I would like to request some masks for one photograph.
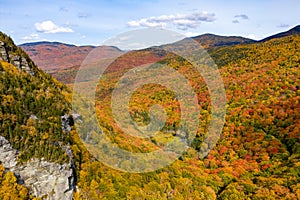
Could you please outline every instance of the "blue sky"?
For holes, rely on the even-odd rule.
[[[286,30],[300,24],[299,10],[300,4],[300,0],[253,0],[249,1],[225,0],[135,0],[63,0],[53,0],[49,1],[43,0],[0,0],[0,30],[13,38],[17,44],[42,40],[55,41],[80,45],[100,45],[107,39],[124,32],[141,28],[150,27],[155,27],[169,29],[180,33],[189,36],[199,35],[205,33],[212,33],[222,35],[236,35],[243,36],[255,39],[261,39],[272,34]]]

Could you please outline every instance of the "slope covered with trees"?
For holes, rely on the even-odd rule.
[[[31,60],[28,67],[34,71],[34,75],[31,75],[11,64],[0,60],[0,94],[1,98],[0,121],[1,126],[0,129],[1,135],[7,139],[12,145],[14,149],[20,151],[19,157],[21,161],[27,161],[33,157],[44,158],[50,161],[64,162],[69,157],[65,155],[61,147],[69,142],[68,135],[62,131],[61,115],[62,116],[70,111],[70,104],[65,98],[69,91],[62,84],[54,80],[51,76],[44,73],[37,68]],[[1,40],[10,48],[12,53],[16,54],[23,57],[29,58],[23,50],[15,46],[13,42],[8,36],[1,34]]]
[[[99,122],[105,134],[117,145],[133,152],[145,152],[160,148],[174,136],[171,132],[179,128],[180,107],[172,91],[154,84],[149,84],[135,91],[130,102],[130,114],[137,123],[146,125],[149,121],[149,106],[158,103],[164,105],[168,117],[166,125],[157,136],[149,140],[142,140],[126,134],[114,122],[110,107],[111,94],[118,79],[132,67],[151,62],[166,64],[186,76],[197,95],[200,111],[198,133],[190,148],[177,160],[169,166],[152,172],[139,174],[120,172],[104,165],[93,157],[86,149],[76,131],[72,130],[69,135],[64,134],[61,128],[60,116],[69,109],[65,87],[37,69],[35,77],[20,71],[9,63],[1,62],[1,132],[20,153],[20,159],[25,161],[33,157],[45,157],[50,160],[65,161],[69,158],[61,149],[62,145],[70,142],[77,171],[77,190],[73,199],[243,199],[300,199],[300,102],[300,69],[299,71],[300,55],[299,51],[300,37],[296,35],[271,40],[263,43],[243,44],[227,47],[218,47],[208,51],[218,66],[225,85],[227,102],[226,109],[226,121],[221,137],[216,146],[203,160],[198,157],[198,152],[205,136],[210,119],[211,102],[209,92],[203,79],[185,59],[151,49],[127,53],[114,62],[105,73],[105,78],[100,80],[96,93],[96,110]],[[3,174],[0,166],[0,187],[11,188],[12,195],[25,199],[29,197],[25,188],[15,184],[15,180],[10,173]]]
[[[52,82],[52,78],[44,74],[42,80],[38,77],[31,76],[25,72],[19,72],[15,66],[5,62],[0,62],[0,66],[1,76],[0,75],[1,88],[0,92],[1,98],[1,108],[0,112],[1,128],[0,126],[1,135],[5,137],[13,146],[13,148],[20,151],[19,157],[21,161],[26,161],[33,157],[44,158],[50,161],[65,161],[68,157],[62,155],[64,154],[61,147],[69,142],[68,135],[62,131],[61,120],[61,116],[68,112],[69,106],[61,92],[63,86],[58,83]],[[53,87],[54,83],[57,87]]]
[[[125,173],[110,169],[99,162],[82,159],[80,166],[78,186],[81,190],[76,195],[77,199],[170,199],[288,199],[295,199],[300,198],[300,114],[300,72],[299,68],[300,60],[299,46],[300,36],[290,36],[261,43],[215,48],[210,53],[218,65],[225,85],[227,102],[226,121],[221,137],[216,147],[202,160],[198,158],[198,151],[205,135],[210,117],[210,99],[208,91],[201,76],[194,71],[189,63],[183,59],[168,54],[166,60],[160,61],[177,70],[186,76],[197,93],[199,105],[201,109],[200,121],[198,134],[191,147],[182,157],[169,166],[151,173],[137,174]],[[97,98],[98,119],[106,135],[113,141],[121,147],[134,152],[147,152],[158,146],[162,145],[173,135],[167,135],[172,128],[178,128],[176,124],[180,111],[173,93],[150,84],[138,89],[131,99],[130,106],[130,112],[137,123],[147,124],[149,120],[148,107],[157,103],[163,103],[169,113],[166,125],[158,138],[142,142],[131,136],[127,136],[116,126],[111,114],[110,105],[110,96],[115,83],[126,71],[126,67],[138,66],[144,63],[132,63],[142,55],[148,55],[144,52],[136,52],[119,59],[112,65],[98,85]],[[83,146],[78,142],[76,146],[78,157],[83,154],[88,155]],[[123,70],[113,70],[121,66]],[[126,59],[132,64],[126,65]]]
[[[222,36],[211,34],[202,34],[204,35],[197,36],[192,38],[202,45],[203,48],[208,48],[224,46],[230,46],[240,44],[245,44],[254,43],[257,41],[250,39],[241,37],[233,36]]]
[[[60,168],[56,173],[70,171],[68,163],[72,161],[72,153],[68,148],[72,141],[67,130],[63,126],[61,117],[70,112],[70,94],[67,88],[62,84],[37,68],[33,62],[23,50],[15,45],[11,38],[0,32],[0,97],[1,101],[0,108],[0,135],[8,140],[8,144],[1,142],[1,156],[4,160],[0,160],[0,199],[34,199],[38,195],[47,196],[47,190],[55,189],[55,181],[59,179],[54,172],[56,168],[47,170],[50,174],[46,173],[45,167],[58,166],[65,166],[66,169]],[[29,164],[30,170],[26,175],[26,165],[32,161],[39,163],[37,168]],[[60,184],[68,183],[73,181],[66,176],[66,180],[62,177],[60,180]],[[47,184],[48,188],[39,188],[41,176],[43,183]],[[27,184],[34,179],[34,185]],[[8,153],[9,151],[17,153]],[[72,178],[73,174],[69,176]]]

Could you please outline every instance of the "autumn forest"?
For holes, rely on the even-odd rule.
[[[79,116],[76,123],[62,123],[62,116],[73,116],[72,120],[76,121],[74,114],[87,115],[76,108],[72,108],[72,94],[78,66],[51,71],[51,75],[42,71],[28,55],[34,51],[16,46],[10,37],[1,32],[0,39],[11,58],[0,62],[0,135],[6,139],[17,152],[16,159],[19,166],[33,159],[40,159],[58,164],[71,163],[74,182],[72,198],[76,200],[93,199],[140,199],[209,200],[218,199],[231,200],[252,199],[257,200],[300,199],[300,37],[299,33],[281,36],[258,42],[248,40],[242,41],[235,39],[218,38],[213,35],[194,39],[202,44],[217,66],[224,85],[226,96],[226,112],[224,124],[220,137],[215,145],[203,159],[198,153],[210,147],[205,140],[211,118],[212,109],[210,93],[203,78],[187,60],[174,54],[152,48],[127,52],[112,63],[107,69],[97,85],[94,105],[97,118],[103,134],[117,146],[128,151],[138,153],[150,152],[160,148],[176,137],[176,131],[185,126],[180,124],[181,114],[180,103],[171,90],[158,84],[147,84],[137,89],[130,98],[129,113],[134,122],[141,125],[147,125],[152,120],[148,110],[152,105],[159,104],[164,108],[167,116],[165,124],[156,135],[144,140],[127,134],[116,124],[111,108],[112,92],[119,79],[132,68],[149,63],[164,64],[182,74],[188,81],[197,96],[199,115],[194,116],[200,123],[194,139],[189,141],[190,147],[171,164],[155,171],[144,173],[123,172],[103,164],[91,151],[90,145],[98,139],[97,135],[90,141],[95,134],[90,126],[85,126],[89,119],[82,120]],[[47,195],[36,197],[28,186],[20,181],[18,175],[5,166],[1,159],[0,172],[0,199],[47,199]],[[21,68],[11,59],[15,56],[24,57],[29,68]],[[130,162],[122,162],[119,166],[127,166]],[[93,135],[87,140],[89,134]]]

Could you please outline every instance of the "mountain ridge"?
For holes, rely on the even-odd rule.
[[[287,36],[295,35],[299,35],[300,33],[300,25],[298,25],[292,28],[287,31],[281,32],[267,37],[263,39],[258,41],[259,42],[263,42],[268,41],[272,39],[279,38]]]
[[[118,47],[110,46],[98,46],[88,45],[78,46],[70,44],[66,44],[59,42],[54,42],[40,41],[42,42],[27,43],[20,45],[23,50],[28,53],[31,58],[35,61],[40,68],[53,76],[60,81],[66,84],[69,84],[73,82],[76,75],[77,70],[80,66],[83,61],[86,57],[93,49],[98,48],[112,48],[110,49],[116,52],[121,51]],[[200,43],[202,47],[208,50],[208,52],[213,51],[213,49],[223,47],[228,47],[236,45],[260,43],[264,41],[259,41],[239,36],[223,36],[210,33],[206,33],[198,36],[192,37],[191,38]],[[287,31],[287,33],[279,35],[280,36],[285,36],[292,32]]]
[[[50,73],[57,70],[62,70],[74,67],[75,66],[80,66],[81,63],[92,50],[96,48],[102,48],[104,52],[110,49],[116,51],[121,51],[117,47],[111,46],[101,46],[99,47],[86,45],[84,46],[79,46],[57,42],[49,42],[41,41],[43,42],[28,43],[20,45],[21,48],[34,60],[38,67],[47,72]]]
[[[61,42],[53,41],[55,42],[47,41],[37,41],[39,42],[35,42],[23,43],[17,46],[29,46],[44,45],[62,45],[75,47],[78,45],[70,44],[69,44]],[[87,46],[94,46],[92,45],[84,45]]]
[[[226,36],[218,35],[210,33],[208,33],[197,36],[191,38],[195,40],[198,42],[205,48],[217,47],[222,46],[230,46],[240,44],[244,44],[255,43],[256,41],[251,39],[239,36]]]
[[[203,40],[212,38],[222,40],[229,40],[229,41],[221,41],[221,43],[214,43],[213,46],[223,46],[239,44],[243,44],[259,42],[264,42],[268,40],[276,38],[283,37],[296,34],[300,34],[300,25],[296,25],[296,26],[286,31],[276,33],[260,40],[256,40],[241,36],[235,35],[231,35],[227,36],[223,35],[219,35],[214,33],[206,33],[199,35],[191,37],[186,37],[185,39],[189,38],[194,39],[199,42],[199,41],[203,41]],[[35,42],[32,42],[24,43],[17,45],[20,47],[29,47],[40,45],[62,45],[72,47],[91,47],[95,48],[97,47],[101,47],[104,45],[88,45],[90,44],[82,45],[78,45],[61,42],[55,41],[39,41]],[[113,46],[112,46],[118,49],[120,48]],[[230,42],[231,39],[232,41]]]

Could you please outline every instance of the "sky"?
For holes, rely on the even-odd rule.
[[[107,40],[125,32],[137,30],[143,28],[154,28],[170,30],[188,37],[209,33],[230,36],[228,35],[242,36],[257,40],[279,32],[285,31],[295,26],[300,24],[299,8],[300,4],[299,0],[194,0],[50,0],[0,0],[0,31],[1,31],[11,36],[17,44],[40,41],[54,41],[78,45],[100,45]]]

